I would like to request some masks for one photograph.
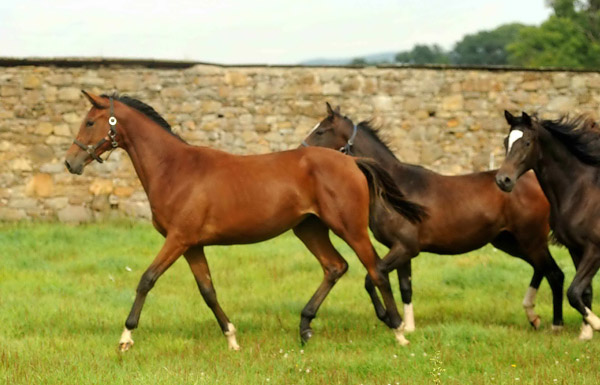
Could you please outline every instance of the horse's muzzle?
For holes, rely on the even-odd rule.
[[[496,183],[501,190],[505,192],[510,192],[514,189],[515,182],[512,178],[505,174],[498,173],[496,176]]]
[[[83,171],[83,164],[81,163],[79,163],[76,165],[71,164],[68,160],[65,160],[65,165],[68,171],[73,174],[81,175]]]

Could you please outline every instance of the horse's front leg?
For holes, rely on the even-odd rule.
[[[194,246],[187,250],[184,255],[196,280],[200,292],[206,303],[214,314],[222,331],[227,338],[229,348],[232,350],[239,350],[240,348],[236,339],[236,330],[233,324],[229,320],[217,300],[216,292],[213,286],[209,267],[202,246]]]
[[[125,351],[132,347],[134,342],[132,338],[132,332],[138,325],[141,312],[147,295],[161,275],[186,251],[187,247],[174,236],[167,236],[162,248],[152,263],[144,273],[139,282],[136,293],[136,297],[129,315],[126,321],[124,330],[119,343],[119,350]]]

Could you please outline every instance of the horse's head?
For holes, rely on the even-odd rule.
[[[353,122],[346,117],[341,115],[339,106],[333,109],[329,103],[326,103],[327,111],[327,116],[316,125],[306,138],[301,142],[305,146],[317,146],[330,148],[339,150],[345,153],[349,152],[354,140],[355,130]]]
[[[81,125],[78,133],[73,143],[66,153],[65,161],[65,165],[69,172],[81,175],[84,167],[94,160],[102,163],[101,154],[118,146],[116,129],[117,121],[114,115],[114,107],[112,99],[102,96],[95,95],[82,90],[82,92],[93,106],[88,112]]]
[[[527,171],[533,168],[537,159],[538,149],[538,134],[539,123],[524,112],[521,117],[516,117],[505,110],[505,117],[510,126],[509,133],[505,140],[506,153],[506,157],[496,175],[496,183],[504,192],[511,192],[518,178]]]

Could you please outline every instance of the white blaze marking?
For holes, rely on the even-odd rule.
[[[227,339],[228,343],[229,349],[234,350],[240,350],[240,348],[238,344],[237,345],[236,335],[235,337],[236,330],[233,324],[229,323],[228,324],[228,331],[224,333]]]
[[[319,128],[320,124],[320,122],[318,122],[309,133],[308,136],[309,136],[315,131]]]
[[[404,312],[405,326],[405,330],[408,334],[408,332],[413,332],[415,329],[415,325],[413,307],[413,303],[408,303],[410,304],[404,304]]]
[[[517,140],[521,139],[523,135],[523,131],[519,130],[512,130],[509,135],[508,140],[508,144],[507,153],[509,153],[512,147]]]
[[[584,317],[585,319],[591,326],[594,330],[600,330],[600,318],[593,313],[590,309],[586,307],[585,309],[587,312],[587,316]]]
[[[588,324],[583,323],[581,329],[581,331],[579,337],[580,340],[585,341],[591,340],[593,337],[593,327]]]
[[[304,139],[303,141],[303,145],[306,145],[305,142],[308,137],[310,137],[311,134],[319,128],[320,124],[320,122],[318,122],[309,133]]]

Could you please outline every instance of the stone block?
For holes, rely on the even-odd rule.
[[[93,218],[91,210],[82,206],[78,206],[70,205],[58,211],[58,218],[60,222],[67,223],[81,223],[90,222]]]
[[[34,175],[27,184],[25,188],[25,193],[29,196],[44,197],[48,197],[52,195],[54,184],[51,174],[42,173]]]
[[[70,87],[63,87],[65,88],[60,88],[58,91],[58,99],[62,101],[76,101],[83,97],[82,96],[81,92],[78,88]]]
[[[101,195],[107,195],[113,192],[113,184],[112,180],[97,178],[92,181],[92,182],[89,188],[90,194],[91,192],[94,196]]]

